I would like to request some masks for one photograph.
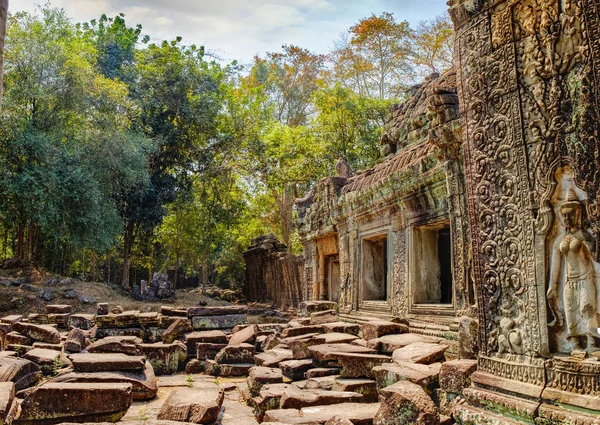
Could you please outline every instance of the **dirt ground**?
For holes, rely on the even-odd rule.
[[[202,293],[200,289],[185,289],[177,290],[175,298],[163,300],[157,302],[139,301],[132,299],[129,293],[119,287],[100,282],[85,282],[75,279],[53,279],[57,282],[44,284],[38,282],[48,282],[51,277],[45,276],[34,284],[17,270],[0,270],[0,316],[15,314],[41,313],[45,311],[45,306],[49,304],[72,304],[74,313],[95,313],[99,302],[109,303],[110,307],[121,306],[124,311],[131,310],[138,310],[142,312],[159,312],[161,305],[184,307],[202,305],[215,306],[232,304],[224,301],[212,298]],[[269,306],[255,305],[256,310],[267,309]],[[42,295],[48,297],[51,293],[52,300],[43,300]],[[254,306],[250,306],[251,311]]]

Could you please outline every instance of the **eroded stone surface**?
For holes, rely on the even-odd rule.
[[[71,354],[69,357],[73,365],[74,370],[78,372],[94,372],[117,371],[139,371],[144,370],[146,362],[144,356],[130,356],[119,353],[86,353],[82,354]]]
[[[445,352],[448,346],[440,344],[422,343],[417,342],[395,350],[392,355],[394,361],[403,362],[409,362],[425,364],[430,364],[442,360]]]
[[[290,409],[270,410],[266,412],[264,422],[278,422],[288,424],[323,424],[332,418],[337,416],[348,419],[355,425],[371,425],[373,422],[373,418],[379,409],[380,403],[341,403],[327,406],[320,406],[308,407],[300,409]]]
[[[400,334],[408,332],[408,327],[405,325],[392,322],[384,321],[372,321],[362,324],[362,338],[368,341],[386,335],[393,334]]]
[[[180,388],[172,392],[166,400],[158,414],[157,418],[160,420],[168,420],[201,424],[210,424],[216,421],[223,402],[223,393],[215,384],[213,388],[209,387],[199,388]]]
[[[61,342],[61,338],[60,334],[54,327],[46,325],[37,325],[20,322],[16,322],[12,325],[12,329],[17,332],[30,338],[35,341],[39,341],[56,344]]]
[[[463,360],[459,360],[449,361],[442,364],[439,374],[439,380],[440,388],[446,391],[460,394],[463,390],[471,385],[471,376],[477,369],[477,361],[465,359]]]

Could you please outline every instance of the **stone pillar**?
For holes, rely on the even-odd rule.
[[[314,297],[319,300],[327,300],[326,285],[325,278],[326,280],[326,262],[325,255],[321,252],[319,252],[319,260],[318,281],[316,287],[315,286],[316,291]]]
[[[548,300],[546,294],[553,279],[550,271],[561,258],[554,248],[565,230],[559,211],[568,191],[572,190],[590,218],[589,230],[599,237],[600,144],[598,139],[600,102],[598,94],[600,86],[600,6],[597,0],[455,0],[450,2],[450,12],[456,28],[455,63],[457,69],[464,144],[465,179],[473,273],[477,296],[480,350],[478,358],[479,369],[472,377],[473,387],[464,391],[471,400],[486,400],[479,404],[459,407],[455,416],[459,423],[481,423],[494,417],[493,406],[502,406],[502,411],[526,422],[551,421],[558,424],[567,423],[573,415],[580,415],[573,422],[588,423],[588,414],[600,414],[600,408],[590,400],[600,395],[600,385],[593,383],[592,375],[600,372],[600,362],[588,361],[584,365],[552,354],[570,352],[565,324],[555,320],[550,327],[547,321],[579,307],[566,304],[562,294]]]

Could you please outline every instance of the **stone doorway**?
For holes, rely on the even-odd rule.
[[[336,254],[335,256],[328,256],[326,260],[326,278],[327,292],[328,300],[338,302],[339,300],[341,290],[340,271],[340,267],[339,258]]]
[[[413,233],[412,254],[410,279],[412,288],[412,298],[413,304],[430,304],[451,305],[453,301],[452,252],[451,246],[452,242],[449,224],[446,220],[438,223],[423,226],[415,227]]]
[[[387,234],[362,239],[361,286],[362,301],[387,301],[388,290],[387,288],[389,279],[388,272],[388,241]]]

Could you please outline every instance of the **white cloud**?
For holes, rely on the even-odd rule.
[[[86,21],[99,17],[103,12],[112,17],[121,12],[125,13],[127,22],[131,25],[142,23],[144,34],[148,34],[154,42],[181,36],[187,44],[204,45],[210,51],[215,51],[226,60],[237,59],[249,63],[255,54],[263,54],[267,51],[278,51],[282,44],[294,44],[319,53],[326,53],[341,33],[364,17],[386,11],[393,12],[397,19],[407,19],[414,25],[420,20],[434,17],[444,12],[446,8],[444,0],[219,0],[107,0],[52,0],[52,6],[63,7],[75,21]],[[9,6],[10,10],[34,10],[34,4],[44,2],[39,0],[12,0]]]

